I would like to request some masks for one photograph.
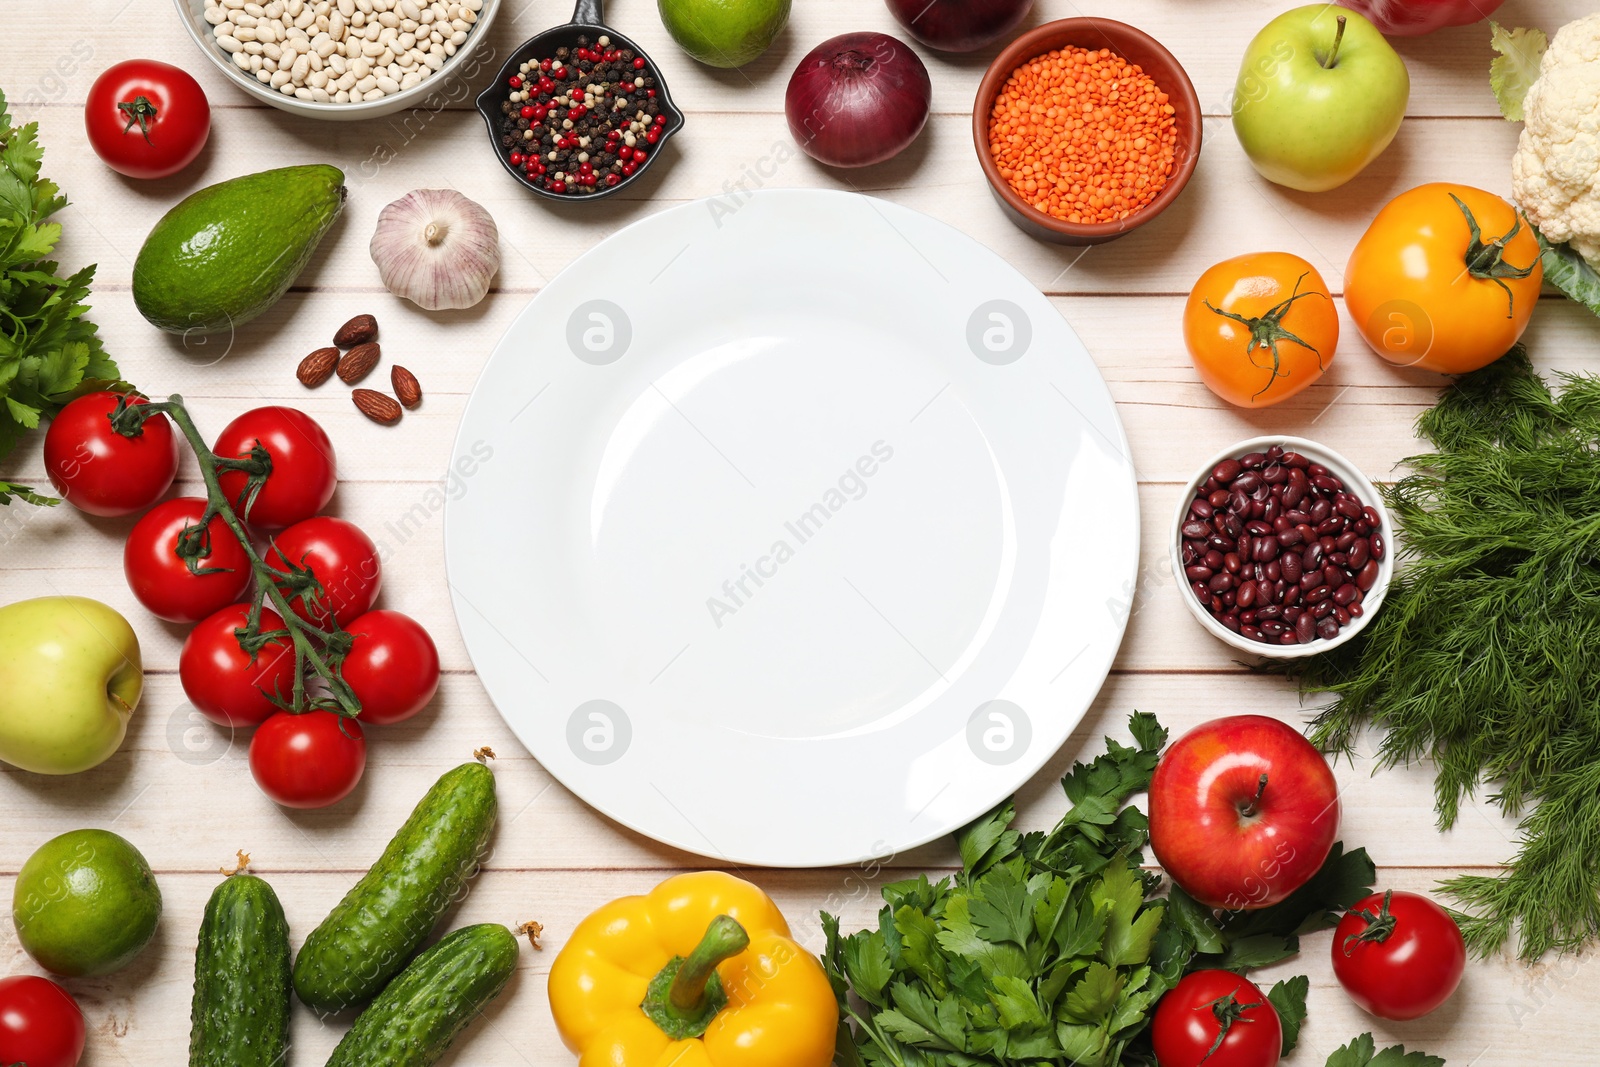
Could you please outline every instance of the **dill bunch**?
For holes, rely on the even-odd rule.
[[[1484,785],[1495,789],[1488,799],[1521,822],[1517,854],[1502,874],[1457,876],[1441,886],[1463,909],[1458,916],[1469,947],[1480,956],[1500,950],[1515,934],[1524,960],[1579,947],[1600,933],[1600,438],[1600,378],[1560,374],[1558,394],[1539,376],[1520,346],[1501,360],[1454,383],[1418,421],[1418,432],[1436,451],[1405,460],[1411,472],[1383,493],[1398,528],[1403,564],[1381,610],[1357,639],[1332,652],[1278,668],[1298,678],[1304,691],[1332,692],[1336,699],[1317,713],[1309,735],[1324,750],[1349,753],[1364,724],[1381,730],[1380,765],[1389,767],[1429,757],[1437,766],[1436,804],[1441,831],[1455,824],[1462,801]]]

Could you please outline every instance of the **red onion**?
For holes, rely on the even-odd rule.
[[[914,141],[927,121],[931,104],[931,82],[924,63],[906,44],[890,36],[872,31],[843,34],[822,43],[804,57],[792,76],[786,92],[786,112],[791,133],[804,151],[824,164],[839,167],[859,167],[882,162],[898,154]]]
[[[915,40],[931,48],[954,52],[971,52],[987,46],[1016,28],[1031,10],[1034,0],[887,0],[887,6],[894,17]]]

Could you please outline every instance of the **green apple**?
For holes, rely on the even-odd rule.
[[[25,770],[45,774],[73,774],[101,764],[119,748],[142,692],[143,680],[139,642],[133,629],[121,614],[96,600],[71,596],[55,596],[22,601],[0,608],[0,760]]]
[[[1326,3],[1292,9],[1274,19],[1256,36],[1244,54],[1233,100],[1233,123],[1238,139],[1257,170],[1271,182],[1304,191],[1324,191],[1347,183],[1384,151],[1397,133],[1406,111],[1410,85],[1404,62],[1370,21],[1353,11]]]

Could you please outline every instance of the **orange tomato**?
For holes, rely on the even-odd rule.
[[[1188,297],[1184,315],[1184,333],[1189,353],[1205,384],[1222,399],[1239,406],[1257,408],[1273,405],[1299,393],[1316,381],[1331,363],[1339,340],[1339,316],[1325,281],[1310,263],[1290,253],[1270,252],[1239,256],[1214,265],[1201,276]]]
[[[1392,363],[1461,375],[1485,366],[1508,352],[1523,334],[1537,301],[1542,280],[1541,251],[1532,229],[1504,199],[1483,190],[1458,184],[1428,183],[1400,195],[1382,209],[1355,248],[1346,270],[1345,303],[1360,333],[1374,352]]]

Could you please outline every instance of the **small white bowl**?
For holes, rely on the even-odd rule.
[[[1303,438],[1279,435],[1250,438],[1212,455],[1183,489],[1174,513],[1169,539],[1170,559],[1180,595],[1193,616],[1215,637],[1238,650],[1268,658],[1295,659],[1330,651],[1353,638],[1375,616],[1382,605],[1394,573],[1395,541],[1391,518],[1376,487],[1346,458],[1325,446]],[[1348,488],[1379,513],[1386,551],[1379,563],[1379,576],[1362,601],[1363,613],[1331,639],[1318,638],[1307,644],[1278,645],[1252,641],[1224,627],[1201,605],[1190,586],[1181,557],[1182,543],[1181,527],[1188,519],[1190,505],[1199,489],[1222,461],[1264,451],[1275,445],[1300,454],[1326,468]]]
[[[414,87],[375,100],[355,103],[317,103],[286,95],[238,68],[227,53],[219,47],[204,16],[205,0],[174,0],[180,15],[194,42],[222,74],[250,96],[289,113],[325,120],[352,121],[377,118],[422,105],[429,98],[467,78],[452,102],[469,104],[498,67],[493,52],[481,60],[468,59],[488,36],[501,0],[485,0],[470,33],[440,70]],[[437,111],[441,105],[433,105],[428,111]]]

